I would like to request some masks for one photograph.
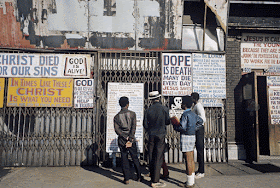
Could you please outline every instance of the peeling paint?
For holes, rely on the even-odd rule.
[[[228,9],[228,0],[204,0],[204,1],[206,4],[212,11],[216,16],[220,23],[222,28],[226,34],[227,28],[226,30],[227,25]]]
[[[24,41],[20,41],[15,38],[21,38],[29,43],[29,48],[78,48],[103,49],[121,49],[138,50],[161,49],[173,50],[181,49],[181,38],[183,5],[183,1],[179,0],[0,0],[0,11],[9,13],[8,7],[13,7],[13,17],[2,24],[11,43],[3,42],[8,39],[1,40],[1,46],[16,47],[26,45]],[[18,27],[10,27],[10,23],[16,23]],[[6,6],[7,1],[10,5]]]

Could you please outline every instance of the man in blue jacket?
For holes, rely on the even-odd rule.
[[[167,185],[159,181],[161,166],[163,162],[163,157],[165,146],[166,126],[170,124],[169,109],[161,104],[160,99],[161,96],[158,91],[154,91],[149,93],[149,98],[153,104],[145,111],[143,124],[145,129],[148,133],[149,137],[148,147],[149,151],[149,167],[151,179],[151,187],[163,187]]]
[[[181,117],[179,125],[173,125],[174,129],[175,130],[179,132],[180,132],[180,148],[184,155],[186,164],[187,180],[185,186],[186,187],[193,187],[195,182],[194,181],[195,176],[194,169],[195,171],[194,154],[194,150],[196,138],[195,136],[196,130],[197,127],[202,125],[203,124],[203,120],[197,115],[193,112],[191,110],[192,105],[193,101],[191,96],[186,96],[182,97],[182,108],[184,111]]]

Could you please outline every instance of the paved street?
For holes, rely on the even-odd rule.
[[[1,167],[0,176],[0,188],[13,187],[45,188],[56,187],[69,187],[73,188],[78,187],[123,187],[132,188],[149,187],[149,178],[146,176],[143,182],[137,182],[131,179],[129,185],[124,185],[121,181],[123,179],[120,166],[115,169],[102,167],[84,167],[74,166],[72,167],[16,167],[18,168]],[[274,187],[280,187],[280,160],[266,160],[259,163],[249,164],[244,163],[244,161],[232,161],[228,163],[210,163],[206,164],[206,176],[196,181],[196,188],[225,188],[256,187],[261,188]],[[185,164],[169,164],[170,178],[163,180],[167,185],[166,187],[177,187],[186,180],[185,169]],[[147,172],[146,167],[143,167],[143,171]]]

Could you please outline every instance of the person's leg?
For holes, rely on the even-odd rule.
[[[194,158],[194,152],[192,151],[188,152],[185,152],[184,154],[186,163],[186,167],[187,181],[185,186],[188,187],[192,187],[194,184],[195,179],[194,176],[195,176],[194,171],[195,167]]]
[[[204,174],[205,170],[204,165],[204,127],[199,128],[196,132],[196,143],[197,155],[198,169],[198,173]]]
[[[128,151],[125,147],[121,146],[119,146],[121,152],[122,168],[124,176],[124,181],[128,181],[130,176],[130,167],[128,157]]]
[[[163,153],[163,162],[161,167],[163,168],[163,173],[162,178],[167,178],[169,175],[169,173],[167,165],[165,161],[165,158]]]
[[[194,152],[192,151],[188,152],[186,152],[184,153],[186,166],[186,171],[187,175],[192,175],[192,173],[194,173],[195,166],[194,161]]]
[[[137,147],[135,141],[132,145],[132,147],[128,148],[130,154],[133,161],[134,165],[137,175],[137,180],[141,180],[141,173],[140,164],[138,156]]]
[[[159,182],[160,176],[160,172],[163,161],[163,157],[165,146],[165,135],[158,137],[156,137],[155,144],[156,156],[155,161],[154,178],[152,180],[153,183],[155,183]]]
[[[149,152],[149,169],[151,180],[153,180],[154,176],[154,170],[155,160],[154,156],[155,158],[154,151],[155,147],[154,136],[149,136],[148,150]]]

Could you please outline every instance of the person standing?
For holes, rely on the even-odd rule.
[[[160,99],[161,96],[158,91],[154,91],[149,93],[149,99],[152,100],[152,104],[146,111],[145,109],[143,125],[149,136],[148,148],[149,150],[149,168],[151,179],[151,187],[164,187],[167,185],[163,182],[159,182],[160,178],[160,173],[161,167],[163,163],[163,157],[166,145],[165,143],[166,129],[166,125],[170,125],[169,109],[161,104]]]
[[[205,172],[204,161],[204,125],[206,121],[205,111],[203,106],[199,101],[199,94],[195,92],[191,94],[192,99],[194,104],[193,108],[193,112],[203,119],[203,123],[202,126],[199,126],[196,131],[196,143],[197,155],[198,169],[195,175],[195,178],[198,179],[204,177]]]
[[[128,152],[131,155],[137,175],[137,181],[142,181],[142,178],[140,168],[140,163],[138,158],[136,142],[135,138],[136,124],[136,113],[132,111],[128,110],[129,104],[129,100],[128,98],[124,96],[119,99],[119,104],[121,108],[120,112],[114,116],[114,127],[115,131],[118,136],[118,145],[120,149],[121,154],[122,166],[124,177],[123,183],[125,184],[129,184],[130,174],[130,168],[128,156]]]
[[[184,186],[185,187],[193,187],[195,182],[195,175],[194,171],[195,167],[194,158],[194,151],[196,136],[195,138],[196,127],[203,123],[203,120],[197,115],[193,112],[191,110],[192,104],[192,100],[191,96],[186,96],[182,97],[182,108],[184,111],[180,119],[180,122],[173,121],[173,117],[172,116],[171,121],[173,125],[174,130],[180,132],[180,148],[183,153],[185,160],[186,166],[187,180]]]

